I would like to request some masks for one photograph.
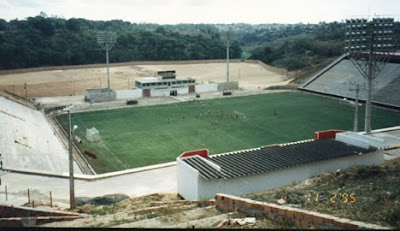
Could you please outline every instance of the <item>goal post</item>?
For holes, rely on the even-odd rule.
[[[86,139],[91,142],[95,142],[100,140],[100,138],[99,131],[94,127],[93,127],[89,129],[86,129]]]

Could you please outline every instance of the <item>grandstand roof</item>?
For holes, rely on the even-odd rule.
[[[359,99],[366,101],[366,87],[364,87],[365,80],[353,63],[344,55],[343,55],[313,76],[301,86],[298,88],[300,89],[318,93],[354,99],[355,97],[355,91],[349,91],[350,88],[354,89],[355,87],[354,83],[360,83],[360,88]],[[400,56],[393,56],[390,61],[379,74],[377,78],[373,80],[372,103],[395,107],[400,107],[400,86]]]
[[[226,179],[250,175],[306,164],[336,158],[367,153],[374,151],[373,148],[367,149],[361,148],[343,143],[332,139],[327,139],[323,140],[318,140],[302,143],[283,146],[277,146],[245,151],[241,153],[229,153],[220,155],[212,156],[207,159],[199,156],[194,156],[181,159],[189,165],[197,170],[202,177],[206,179],[216,179],[221,178]],[[221,168],[219,169],[212,165],[215,164]],[[213,163],[210,165],[209,161]]]

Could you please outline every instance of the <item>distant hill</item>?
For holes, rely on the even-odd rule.
[[[96,43],[96,33],[103,31],[112,31],[117,33],[117,43],[110,53],[110,62],[186,60],[217,59],[225,58],[226,50],[223,40],[226,31],[230,30],[234,41],[230,49],[230,58],[258,59],[268,64],[290,70],[301,70],[304,75],[317,70],[330,61],[343,53],[344,39],[344,24],[339,22],[312,24],[246,24],[242,23],[232,24],[187,24],[165,25],[142,23],[131,23],[120,20],[104,21],[95,21],[78,18],[65,19],[38,16],[20,20],[6,21],[0,18],[0,69],[11,69],[43,66],[105,63],[104,51]],[[399,27],[399,23],[395,24]]]

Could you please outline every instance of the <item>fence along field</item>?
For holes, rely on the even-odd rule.
[[[340,129],[351,130],[353,126],[353,107],[341,104],[337,100],[296,92],[239,97],[196,101],[154,106],[129,108],[94,112],[73,113],[72,118],[73,124],[79,127],[76,132],[83,140],[83,144],[78,144],[82,150],[85,149],[95,154],[97,158],[86,157],[97,172],[101,173],[172,161],[184,151],[207,148],[213,153],[218,153],[257,147],[269,144],[289,142],[312,138],[315,131],[330,129]],[[373,129],[400,125],[400,113],[381,109],[373,109]],[[90,142],[85,139],[86,128],[96,128],[100,133],[100,142]],[[67,128],[68,122],[66,115],[57,117],[63,126]],[[360,111],[359,129],[362,129],[364,107]]]

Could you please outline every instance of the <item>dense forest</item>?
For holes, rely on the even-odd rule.
[[[227,30],[233,37],[233,43],[230,49],[230,58],[257,59],[271,65],[288,69],[289,71],[302,70],[306,72],[315,70],[343,53],[344,39],[344,24],[339,22],[312,24],[264,24],[254,25],[241,23],[237,24],[180,24],[174,25],[140,24],[127,22],[119,20],[105,21],[95,21],[75,18],[65,19],[42,15],[21,20],[15,20],[7,21],[0,19],[0,69],[11,69],[44,66],[104,63],[104,52],[96,42],[97,32],[108,31],[116,32],[118,41],[110,53],[110,62],[143,61],[191,60],[214,59],[223,59],[226,55],[224,40]],[[396,23],[397,28],[400,23]]]
[[[30,17],[25,20],[12,20],[8,22],[0,18],[0,69],[11,69],[42,66],[87,64],[106,62],[104,52],[96,42],[96,36],[98,32],[107,31],[117,32],[117,42],[110,53],[110,62],[173,60],[187,60],[220,59],[226,57],[226,49],[219,32],[215,27],[204,25],[193,29],[198,33],[180,33],[159,25],[149,24],[135,24],[118,20],[108,21],[93,21],[82,19],[65,19],[38,16]],[[231,45],[230,58],[240,58],[242,51],[237,40]]]

